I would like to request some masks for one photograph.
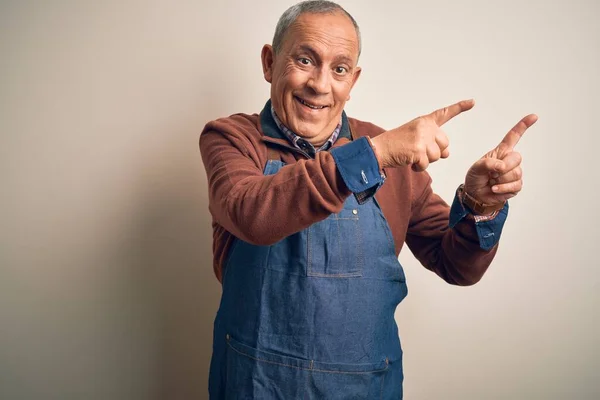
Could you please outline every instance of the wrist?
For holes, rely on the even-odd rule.
[[[366,136],[368,142],[374,153],[377,160],[380,171],[382,171],[383,167],[382,160],[379,153],[378,147],[375,143],[376,138],[374,139],[368,136]]]
[[[366,135],[366,137],[374,153],[381,171],[387,166],[385,163],[385,143],[381,139],[381,135],[372,138]]]
[[[499,203],[493,204],[489,204],[485,203],[473,196],[467,191],[465,189],[465,185],[463,184],[459,186],[459,198],[465,207],[466,206],[471,213],[478,216],[489,217],[493,216],[504,207],[506,202]]]

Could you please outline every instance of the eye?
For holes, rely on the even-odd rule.
[[[302,64],[303,65],[309,65],[313,62],[309,59],[304,57],[300,57],[299,59],[298,57],[298,62]]]
[[[339,75],[345,75],[348,71],[348,69],[342,66],[339,66],[335,68],[335,73]]]

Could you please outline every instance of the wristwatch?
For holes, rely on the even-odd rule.
[[[467,193],[464,189],[464,184],[459,186],[459,190],[462,194],[462,203],[466,206],[477,215],[488,215],[500,210],[505,206],[505,202],[496,204],[486,204],[476,199]]]

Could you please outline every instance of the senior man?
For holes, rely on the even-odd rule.
[[[393,312],[407,293],[405,276],[397,257],[405,242],[419,261],[450,284],[471,285],[479,281],[495,255],[508,208],[507,200],[521,191],[521,156],[512,149],[526,130],[538,119],[529,114],[510,130],[498,146],[472,165],[457,192],[451,208],[431,190],[431,179],[425,170],[430,163],[449,156],[448,139],[440,126],[475,105],[472,100],[463,101],[427,114],[389,131],[349,117],[342,111],[362,70],[357,65],[360,52],[360,32],[354,19],[339,5],[326,1],[307,1],[288,8],[278,22],[272,45],[262,47],[263,76],[271,85],[271,97],[259,115],[238,114],[208,123],[200,136],[200,147],[208,178],[210,210],[213,217],[215,273],[223,286],[221,304],[215,320],[209,391],[212,399],[397,399],[402,397],[402,352]]]

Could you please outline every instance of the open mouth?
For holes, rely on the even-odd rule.
[[[328,106],[316,105],[309,103],[302,99],[296,96],[294,96],[296,100],[305,106],[311,109],[316,110],[320,110],[325,108]]]

